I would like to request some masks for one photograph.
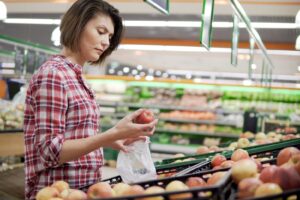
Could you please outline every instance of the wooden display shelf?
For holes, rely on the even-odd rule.
[[[19,155],[23,155],[25,150],[24,140],[24,136],[23,132],[16,132],[12,133],[8,132],[9,133],[1,133],[0,136],[0,156],[10,156]]]

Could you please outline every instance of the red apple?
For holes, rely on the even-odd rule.
[[[276,171],[275,172],[272,182],[277,183],[281,188],[285,190],[294,189],[300,188],[300,176],[294,167],[294,166],[287,163],[283,165],[279,167],[280,168]]]
[[[232,166],[232,165],[236,162],[231,160],[227,160],[223,162],[222,162],[220,166],[222,168],[231,168]]]
[[[198,187],[206,186],[206,184],[205,180],[204,180],[200,177],[189,177],[186,182],[186,184],[189,188]]]
[[[145,194],[149,194],[162,193],[166,191],[161,187],[157,186],[156,186],[152,186],[150,187],[145,190]],[[164,197],[162,196],[152,196],[154,197],[143,198],[143,200],[164,200]]]
[[[64,190],[68,190],[69,188],[69,184],[67,182],[60,180],[62,181],[56,181],[50,186],[56,188],[59,192],[60,193],[64,191]]]
[[[292,164],[300,176],[300,154],[296,154],[294,155],[290,158],[290,159],[288,163]]]
[[[298,154],[300,153],[300,150],[294,147],[288,147],[283,149],[279,152],[279,153],[277,157],[277,165],[279,166],[289,161],[289,160],[293,155]]]
[[[237,147],[240,148],[244,148],[249,146],[250,145],[250,141],[246,138],[239,138],[237,143]]]
[[[232,175],[231,173],[233,180],[237,183],[239,183],[242,179],[247,178],[255,177],[257,173],[257,166],[255,162],[251,159],[242,159],[244,160],[240,160],[234,163],[231,169],[232,169]]]
[[[136,195],[140,195],[144,194],[145,191],[143,187],[139,185],[133,185],[129,187],[123,192],[123,194],[121,195],[128,196]]]
[[[232,161],[236,161],[244,159],[248,159],[249,157],[249,155],[247,151],[242,149],[238,149],[236,150],[232,153],[231,158]]]
[[[58,199],[59,195],[59,191],[56,188],[48,186],[49,187],[45,187],[38,191],[38,192],[36,196],[36,200],[43,200],[57,197]]]
[[[186,185],[182,182],[178,180],[175,180],[171,182],[166,186],[165,190],[168,192],[174,191],[187,190],[189,189],[187,185]],[[178,194],[170,195],[170,199],[187,199],[192,197],[192,194],[190,193],[182,193]]]
[[[271,195],[280,194],[283,192],[281,188],[278,184],[272,183],[265,183],[261,185],[256,189],[255,194],[254,196],[257,197],[267,196]]]
[[[238,187],[238,195],[239,199],[247,198],[252,197],[254,196],[255,192],[255,190],[263,183],[257,178],[246,178],[239,182]]]
[[[135,122],[135,123],[142,124],[147,124],[151,122],[155,119],[153,112],[151,110],[147,110],[147,109],[143,111],[140,115],[136,117]]]
[[[216,172],[212,174],[212,175],[207,181],[207,185],[213,185],[217,184],[221,179],[222,181],[222,179],[226,174],[228,172],[219,171],[221,172]]]
[[[114,192],[109,184],[105,182],[101,182],[94,184],[88,188],[87,194],[89,199],[107,198],[109,198],[115,196],[115,192]]]
[[[226,161],[226,157],[220,154],[216,154],[212,159],[211,161],[211,165],[214,167],[219,166],[223,163],[222,162]]]
[[[87,194],[84,192],[80,190],[72,189],[66,198],[63,199],[66,200],[87,200]]]
[[[261,171],[259,179],[265,183],[272,182],[274,174],[276,173],[274,172],[278,170],[278,166],[274,165],[270,165],[272,166],[269,166],[265,168]]]
[[[208,147],[204,146],[201,146],[197,148],[196,153],[197,154],[203,154],[210,153],[210,151]]]

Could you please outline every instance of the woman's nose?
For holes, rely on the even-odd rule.
[[[110,45],[110,40],[108,35],[106,35],[102,38],[102,42],[101,40],[103,46],[106,48]]]

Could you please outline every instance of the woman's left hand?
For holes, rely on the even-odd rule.
[[[131,138],[122,140],[118,140],[107,146],[113,149],[125,152],[129,152],[128,145],[129,145],[136,141],[141,140],[145,141],[146,140],[146,136],[142,136],[135,138]]]

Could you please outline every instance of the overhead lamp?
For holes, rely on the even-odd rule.
[[[2,1],[0,1],[0,20],[3,20],[7,18],[7,8],[4,2]]]
[[[300,10],[299,10],[296,15],[295,22],[297,28],[300,28]]]
[[[296,40],[295,48],[296,50],[300,50],[300,35],[299,35]]]
[[[59,46],[60,44],[60,34],[61,36],[60,28],[58,27],[56,27],[53,31],[51,35],[51,40],[55,46]]]

